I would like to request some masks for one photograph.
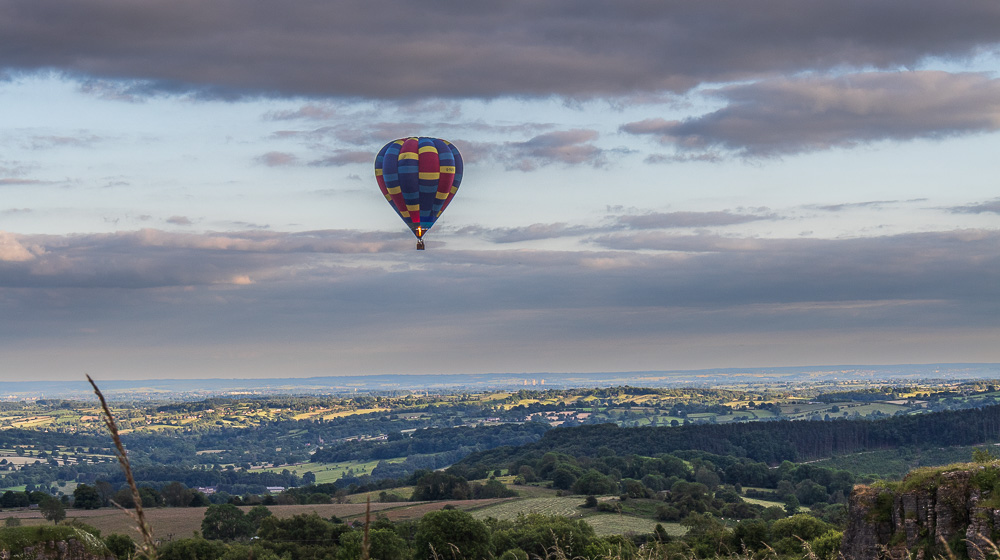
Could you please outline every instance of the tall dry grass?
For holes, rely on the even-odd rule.
[[[115,444],[116,456],[123,471],[131,491],[134,503],[134,511],[127,509],[112,501],[114,505],[129,515],[133,520],[143,542],[139,545],[140,553],[150,560],[156,560],[156,546],[151,529],[146,519],[142,506],[142,499],[134,479],[127,453],[120,437],[116,422],[103,394],[90,376],[86,375],[88,381],[91,385],[100,402],[103,412],[105,425],[109,432]]]

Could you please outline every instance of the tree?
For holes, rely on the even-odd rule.
[[[516,497],[517,493],[515,491],[508,489],[505,485],[495,478],[490,478],[483,486],[475,482],[471,487],[473,498],[477,499],[490,498],[499,498]]]
[[[102,502],[102,506],[106,506],[110,504],[110,501],[115,494],[114,487],[108,482],[104,480],[97,480],[94,485],[100,495]]]
[[[401,538],[391,528],[380,528],[369,531],[369,558],[381,560],[405,560],[411,557],[405,541]],[[340,536],[339,547],[337,553],[337,560],[356,560],[361,557],[363,536],[361,531],[351,531]]]
[[[14,492],[8,489],[0,498],[0,507],[7,508],[27,507],[31,504],[28,494],[21,492]]]
[[[247,512],[246,517],[253,529],[254,534],[259,529],[263,520],[264,519],[272,515],[271,511],[264,505],[256,505]]]
[[[457,500],[463,500],[471,498],[471,491],[465,478],[438,471],[422,475],[415,485],[411,500],[416,501],[428,501],[452,499]]]
[[[121,507],[130,509],[135,507],[134,497],[130,488],[125,487],[119,490],[115,493],[111,499],[114,503]]]
[[[419,521],[414,539],[415,547],[415,556],[417,560],[431,559],[437,557],[477,560],[488,558],[490,554],[490,535],[486,525],[468,513],[457,509],[430,512]]]
[[[117,560],[130,560],[136,552],[137,548],[133,540],[129,537],[122,534],[114,533],[103,539],[106,546],[112,553]]]
[[[263,518],[258,534],[261,541],[281,556],[287,554],[296,559],[326,558],[332,546],[336,544],[341,534],[349,530],[343,523],[326,521],[313,511],[309,514],[301,514],[288,518],[280,519],[275,516],[270,516]]]
[[[194,497],[194,492],[181,482],[173,481],[162,488],[161,493],[164,504],[169,507],[188,507],[191,503]]]
[[[202,522],[202,534],[206,539],[227,541],[248,538],[253,535],[253,525],[243,512],[233,504],[216,504],[208,507]]]
[[[520,517],[507,527],[494,532],[494,540],[498,550],[519,549],[527,553],[529,558],[548,558],[556,545],[569,558],[580,557],[596,538],[593,529],[584,521],[571,519],[561,516],[549,516],[535,513],[531,513]]]
[[[789,496],[785,501],[784,509],[787,516],[792,516],[797,513],[800,506],[800,503],[797,497],[794,494]]]
[[[59,499],[49,496],[40,502],[39,507],[44,518],[57,524],[66,517],[65,507]]]
[[[568,490],[572,488],[577,479],[577,477],[572,470],[566,467],[560,466],[552,474],[553,487],[559,489]]]
[[[149,508],[158,507],[163,505],[163,499],[161,493],[148,486],[144,486],[139,489],[141,502],[144,508]]]
[[[221,558],[227,549],[224,543],[216,541],[210,541],[203,538],[189,538],[170,541],[158,548],[156,556],[158,560],[213,560]]]
[[[81,509],[97,509],[101,507],[102,501],[99,493],[96,487],[85,484],[80,484],[73,492],[73,507]]]
[[[616,485],[613,480],[594,469],[590,469],[585,473],[574,483],[573,488],[574,493],[580,494],[601,495],[611,494],[616,490]]]

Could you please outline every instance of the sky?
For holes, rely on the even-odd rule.
[[[993,0],[765,0],[469,1],[185,0],[0,0],[0,380],[287,377],[344,375],[649,371],[806,365],[1000,362],[1000,4]],[[413,236],[380,194],[373,175],[373,158],[383,144],[406,135],[442,137],[456,144],[466,163],[461,189],[416,252]]]

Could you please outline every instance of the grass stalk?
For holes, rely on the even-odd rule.
[[[366,501],[365,521],[364,522],[362,544],[361,555],[360,560],[369,560],[370,556],[370,534],[369,536],[371,517],[371,513],[370,504],[371,506],[370,494]]]
[[[112,501],[118,507],[127,513],[136,524],[136,528],[142,538],[143,543],[140,548],[145,556],[151,560],[156,560],[156,548],[151,529],[144,515],[141,496],[134,479],[126,451],[120,437],[116,423],[104,396],[92,378],[87,374],[87,378],[99,400],[103,411],[105,424],[115,444],[117,458],[124,473],[132,494],[135,508],[133,512]]]

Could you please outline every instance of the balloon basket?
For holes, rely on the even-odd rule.
[[[421,238],[417,240],[416,249],[419,250],[425,250],[424,242]]]

